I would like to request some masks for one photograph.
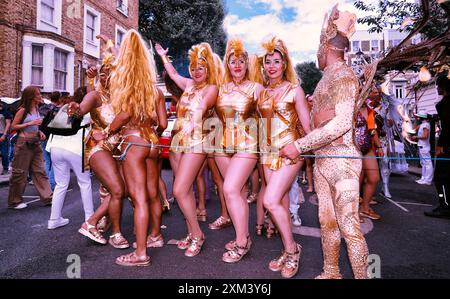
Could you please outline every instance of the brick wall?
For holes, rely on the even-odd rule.
[[[116,0],[106,0],[102,1],[90,0],[74,0],[70,2],[66,0],[62,0],[62,25],[61,35],[49,32],[37,31],[36,26],[37,0],[16,0],[14,1],[0,1],[0,10],[2,13],[0,17],[0,68],[2,71],[2,80],[0,80],[0,97],[18,97],[20,94],[22,74],[22,40],[24,34],[28,35],[48,38],[69,46],[75,48],[74,77],[74,89],[78,88],[79,76],[79,72],[84,73],[84,70],[80,70],[81,62],[85,59],[91,64],[97,64],[97,59],[88,55],[83,52],[84,24],[84,5],[86,4],[95,9],[101,13],[101,18],[100,32],[114,40],[116,24],[127,30],[131,28],[138,29],[139,0],[128,0],[128,18],[116,9]],[[74,10],[75,5],[80,3],[80,7]]]

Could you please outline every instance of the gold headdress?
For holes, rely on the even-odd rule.
[[[248,58],[248,54],[246,50],[245,49],[243,42],[240,38],[235,37],[229,40],[226,47],[225,60],[226,61],[228,60],[231,55],[233,55],[237,57],[241,57]]]
[[[329,40],[335,37],[338,33],[345,37],[349,40],[355,31],[355,24],[357,19],[356,15],[347,11],[343,12],[338,10],[338,3],[332,9],[330,15],[325,14],[320,40],[320,44],[319,49],[325,48],[329,46]],[[338,50],[344,51],[345,49],[334,48]]]
[[[229,58],[233,55],[238,58],[240,57],[244,58],[247,63],[248,63],[248,53],[245,49],[243,42],[240,38],[234,37],[236,38],[231,38],[227,43],[226,50],[224,58],[225,72],[225,83],[231,82],[232,81],[232,77],[227,64],[228,64]],[[245,77],[248,78],[249,76],[248,70]]]
[[[284,59],[288,56],[288,51],[282,40],[279,39],[273,36],[270,40],[262,44],[262,45],[265,50],[264,57],[265,60],[265,56],[274,54],[275,51],[278,51]]]
[[[214,53],[211,48],[209,44],[205,42],[202,43],[197,45],[192,46],[192,47],[189,51],[189,58],[190,62],[189,67],[189,71],[192,77],[191,71],[191,67],[198,65],[197,64],[207,68],[208,76],[207,83],[215,85],[219,84],[218,79],[219,81],[219,72],[216,65],[214,57]]]
[[[282,40],[276,37],[272,37],[270,40],[262,44],[263,49],[264,48],[265,52],[262,57],[262,60],[259,60],[263,63],[262,67],[264,67],[265,61],[267,55],[274,55],[275,51],[280,53],[285,63],[285,67],[284,74],[285,79],[293,84],[299,84],[299,80],[295,71],[294,66],[290,58],[289,53],[287,48]]]

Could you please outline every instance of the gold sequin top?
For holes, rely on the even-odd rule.
[[[203,97],[203,92],[209,85],[205,85],[200,87],[193,85],[185,90],[178,102],[176,108],[176,115],[177,119],[174,125],[173,136],[171,146],[177,150],[175,151],[183,151],[184,149],[179,150],[178,147],[191,147],[198,144],[203,142],[204,137],[206,133],[205,131],[201,130],[201,134],[193,133],[189,135],[181,135],[181,131],[185,126],[189,125],[194,116],[195,111],[199,108],[201,102]],[[202,122],[207,118],[212,115],[212,110],[210,110],[203,115]],[[203,125],[201,124],[195,124],[198,125]]]
[[[256,112],[257,98],[256,91],[257,83],[247,80],[240,84],[236,84],[233,82],[221,86],[215,108],[217,114],[222,124],[223,134],[221,135],[222,139],[220,144],[228,150],[235,151],[256,151],[258,137],[257,132],[257,116]]]
[[[111,124],[115,117],[115,116],[109,96],[106,92],[98,91],[100,97],[102,102],[102,105],[93,109],[90,111],[91,117],[91,130],[89,134],[85,139],[84,154],[84,166],[87,167],[90,158],[97,152],[103,150],[113,153],[116,147],[118,140],[118,135],[113,135],[109,137],[105,140],[97,141],[92,137],[93,133],[101,131]]]
[[[268,88],[263,91],[258,102],[258,109],[259,115],[267,129],[267,144],[273,148],[281,149],[284,146],[295,141],[304,135],[304,131],[301,126],[297,112],[295,108],[295,102],[296,90],[299,86],[289,83],[284,86],[274,95],[270,95],[270,89]]]
[[[297,149],[302,153],[319,149],[328,145],[334,146],[343,145],[350,149],[352,153],[355,148],[353,133],[353,126],[354,114],[359,88],[359,83],[351,68],[343,62],[337,62],[325,68],[322,79],[318,84],[313,95],[313,104],[311,114],[311,125],[313,130],[303,138],[295,142]]]

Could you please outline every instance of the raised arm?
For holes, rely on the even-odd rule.
[[[310,113],[304,92],[302,88],[298,87],[296,90],[295,101],[295,108],[299,118],[299,120],[306,134],[310,133],[311,129],[310,124]]]
[[[333,96],[337,97],[335,107],[335,117],[330,120],[325,126],[315,129],[304,137],[294,142],[295,146],[300,153],[304,153],[310,151],[326,146],[352,129],[353,125],[353,115],[355,107],[358,90],[358,82],[347,77],[348,78],[342,78],[335,80],[333,85],[330,89],[329,94]]]
[[[158,54],[161,58],[163,62],[164,67],[167,73],[170,77],[177,85],[180,88],[184,91],[188,85],[189,85],[192,80],[184,77],[178,74],[178,73],[171,63],[167,56],[168,50],[169,49],[163,49],[161,45],[158,43],[155,44],[155,49]]]

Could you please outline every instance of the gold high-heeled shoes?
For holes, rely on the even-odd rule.
[[[185,252],[185,256],[189,257],[193,257],[199,254],[200,252],[205,239],[203,235],[202,237],[199,238],[191,237],[191,242],[189,246],[186,250]]]

